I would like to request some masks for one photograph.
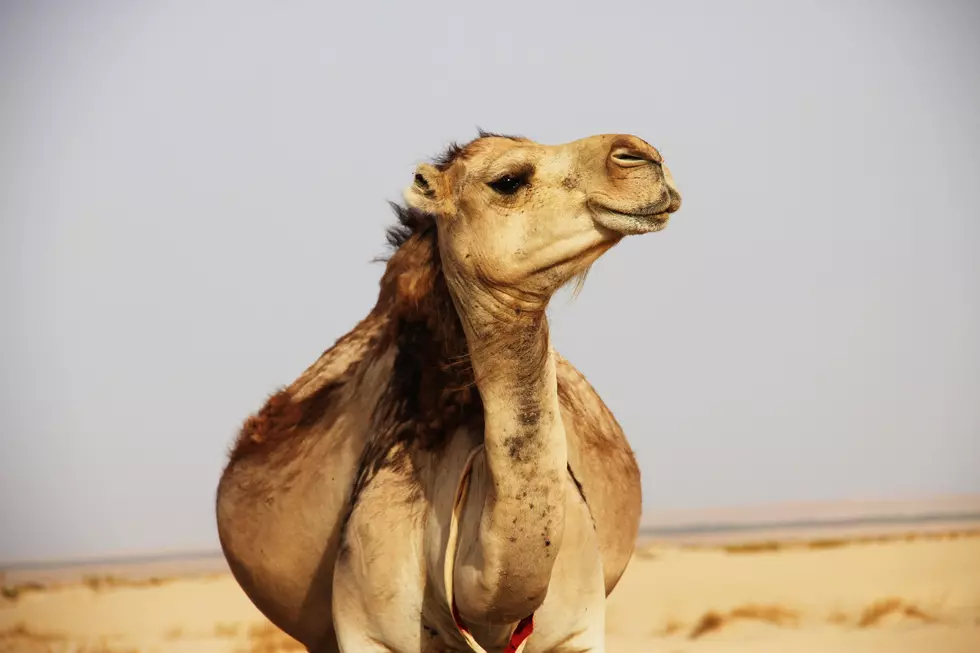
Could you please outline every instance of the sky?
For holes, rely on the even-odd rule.
[[[560,293],[550,309],[554,345],[588,377],[622,424],[642,468],[645,510],[743,506],[769,502],[897,498],[980,492],[980,80],[980,4],[964,2],[550,2],[266,3],[19,2],[0,8],[0,403],[0,561],[216,548],[213,493],[240,422],[360,320],[375,303],[387,225],[416,164],[483,128],[556,144],[599,133],[633,133],[657,146],[671,167],[685,203],[665,231],[623,241],[595,265],[579,298]]]

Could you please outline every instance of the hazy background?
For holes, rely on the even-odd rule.
[[[216,547],[212,499],[226,451],[240,423],[276,387],[289,382],[367,312],[375,300],[390,199],[398,199],[416,164],[481,127],[558,143],[601,132],[635,132],[665,153],[684,196],[684,207],[664,233],[626,241],[596,265],[579,300],[558,296],[552,312],[557,347],[588,376],[624,426],[642,465],[647,511],[793,500],[908,497],[980,490],[980,39],[980,5],[970,2],[501,2],[485,3],[7,2],[0,8],[0,256],[3,318],[0,322],[0,560]]]

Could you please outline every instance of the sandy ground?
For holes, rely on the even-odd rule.
[[[608,650],[612,653],[735,653],[980,652],[980,531],[783,542],[765,541],[699,545],[653,544],[640,547],[630,567],[610,599],[608,611]],[[76,653],[212,653],[223,652],[270,653],[304,650],[264,620],[227,573],[202,574],[199,569],[194,575],[135,580],[98,576],[79,581],[38,586],[7,576],[0,604],[0,652],[70,651]]]

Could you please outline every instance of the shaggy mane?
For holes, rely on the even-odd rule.
[[[412,208],[405,207],[393,202],[388,202],[396,216],[396,223],[386,230],[386,241],[391,251],[387,257],[383,257],[380,261],[389,261],[390,257],[414,235],[424,236],[428,235],[429,230],[435,230],[435,217]]]

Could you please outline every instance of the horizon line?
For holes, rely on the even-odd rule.
[[[850,527],[875,526],[922,525],[945,522],[963,522],[980,524],[980,509],[959,511],[931,511],[926,513],[872,514],[863,516],[799,518],[768,520],[763,519],[742,521],[729,519],[707,520],[671,524],[641,523],[637,537],[647,538],[715,534],[719,535],[773,531],[788,532],[825,529],[845,529]],[[0,572],[21,571],[87,566],[168,563],[224,557],[220,546],[209,548],[185,549],[109,553],[89,556],[11,560],[0,560]],[[701,510],[673,511],[674,512],[702,512]],[[722,508],[716,512],[727,512]]]

